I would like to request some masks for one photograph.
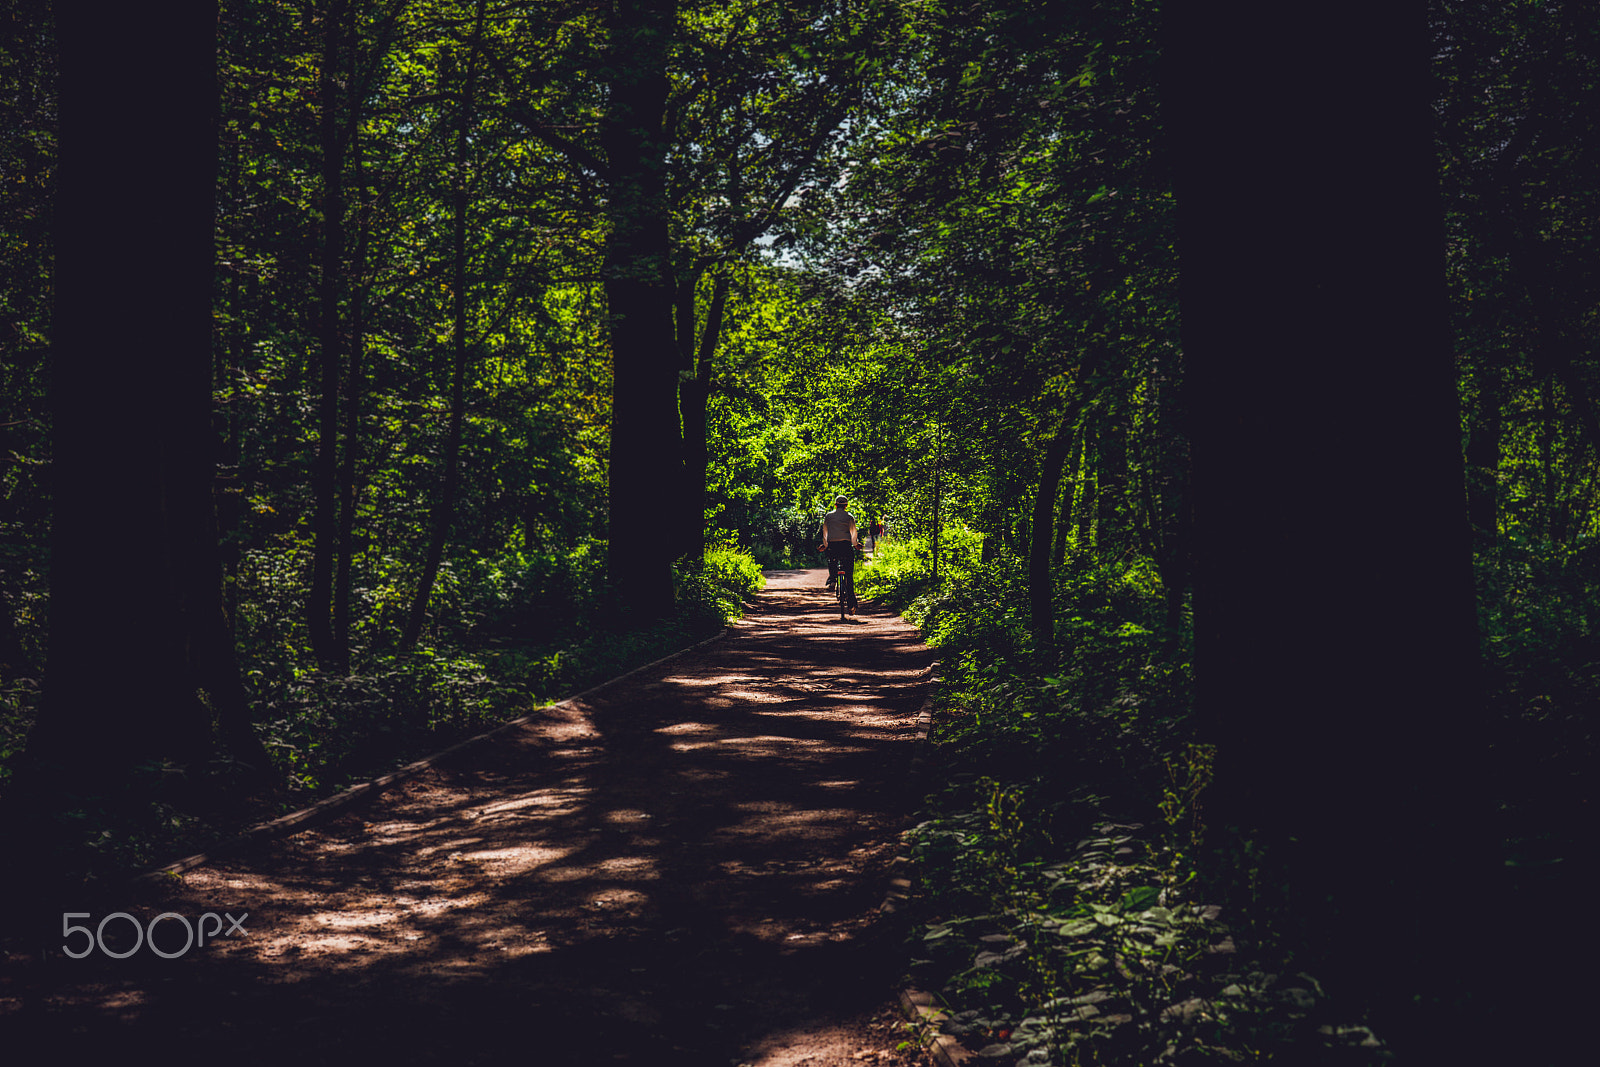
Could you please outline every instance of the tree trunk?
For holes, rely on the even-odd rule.
[[[471,46],[460,102],[456,159],[452,279],[453,303],[453,332],[450,412],[443,468],[443,487],[435,513],[424,566],[401,641],[401,651],[410,651],[418,640],[426,617],[427,605],[441,564],[459,489],[459,457],[464,425],[464,397],[467,362],[466,316],[467,300],[467,216],[469,207],[468,132],[474,108],[477,64],[484,17],[485,0],[478,0]]]
[[[1293,914],[1316,937],[1308,965],[1338,995],[1369,999],[1376,1028],[1416,1062],[1479,1062],[1481,1028],[1462,1014],[1487,952],[1483,939],[1461,936],[1475,915],[1496,913],[1478,894],[1497,877],[1482,784],[1484,724],[1473,686],[1474,614],[1454,372],[1446,334],[1442,229],[1430,127],[1426,4],[1363,0],[1334,7],[1253,3],[1169,5],[1167,115],[1175,134],[1182,320],[1194,471],[1197,711],[1204,734],[1219,745],[1214,821],[1258,828],[1285,862]],[[1347,503],[1360,500],[1372,523],[1352,525]]]
[[[1071,420],[1065,419],[1047,447],[1041,465],[1040,483],[1033,511],[1029,574],[1030,615],[1035,657],[1040,664],[1045,664],[1054,650],[1053,609],[1053,587],[1050,555],[1053,523],[1063,468],[1075,437]]]
[[[364,388],[364,309],[366,257],[370,239],[371,220],[362,208],[360,216],[352,274],[349,355],[345,377],[343,423],[344,446],[338,480],[340,491],[338,546],[334,578],[332,616],[334,667],[341,672],[348,672],[350,665],[350,624],[353,569],[355,549],[354,538],[357,466],[361,451],[360,406]],[[359,123],[353,115],[350,127],[350,152],[356,183],[357,196],[365,199],[363,162],[359,137]]]
[[[679,407],[682,430],[684,480],[684,553],[700,552],[704,546],[705,503],[708,463],[707,409],[712,385],[713,358],[719,340],[729,283],[727,273],[718,273],[714,281],[711,301],[696,346],[694,342],[694,303],[692,290],[686,303],[679,304],[679,345],[689,342],[691,377],[679,383]]]
[[[227,312],[228,324],[226,344],[218,345],[216,387],[225,391],[226,399],[220,411],[222,444],[221,465],[231,473],[228,480],[216,488],[215,503],[224,577],[224,611],[230,627],[237,616],[238,601],[237,580],[242,557],[241,544],[245,512],[243,487],[238,481],[243,441],[243,419],[239,383],[249,348],[245,271],[243,263],[235,263],[229,275]],[[232,137],[228,175],[228,204],[218,215],[232,216],[243,204],[243,134],[239,133]],[[234,234],[233,239],[242,243],[242,234]]]
[[[1097,547],[1095,539],[1098,491],[1097,452],[1094,433],[1087,428],[1081,433],[1075,482],[1076,494],[1074,505],[1077,528],[1075,542],[1079,552],[1095,553]]]
[[[604,267],[613,367],[608,534],[610,579],[624,603],[646,618],[669,613],[673,600],[670,564],[680,539],[667,527],[685,513],[672,496],[683,484],[676,403],[679,361],[674,355],[667,196],[665,178],[668,142],[664,126],[668,93],[667,58],[677,16],[674,0],[619,0],[611,9],[606,77],[609,106],[602,130],[609,182],[607,209],[611,230]]]
[[[57,7],[61,62],[59,189],[52,392],[53,422],[50,640],[42,711],[27,752],[34,784],[74,791],[114,794],[134,767],[149,760],[200,761],[209,753],[211,716],[196,698],[197,686],[210,690],[224,736],[242,760],[265,761],[249,725],[221,602],[221,575],[213,499],[215,444],[211,423],[213,238],[216,161],[216,7],[210,4],[148,7],[65,4]],[[137,268],[155,249],[160,249],[161,270]]]
[[[337,549],[339,396],[341,365],[339,304],[342,278],[344,196],[343,192],[344,144],[338,115],[342,84],[339,75],[340,47],[346,11],[346,0],[329,0],[323,12],[323,50],[318,82],[323,185],[322,210],[323,233],[319,303],[319,387],[317,448],[311,464],[313,491],[313,560],[307,604],[307,622],[313,653],[322,670],[338,670],[339,658],[333,627],[332,606],[334,564]]]
[[[1072,527],[1071,521],[1074,496],[1074,483],[1070,480],[1058,490],[1059,502],[1059,509],[1056,519],[1052,560],[1057,567],[1065,563]],[[1062,465],[1064,470],[1066,458],[1065,454],[1062,459]]]

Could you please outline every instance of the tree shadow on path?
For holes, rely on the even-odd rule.
[[[170,1063],[224,1057],[236,1063],[341,1063],[378,1056],[399,1063],[492,1063],[514,1056],[542,1063],[746,1063],[752,1046],[780,1047],[813,1021],[861,1014],[887,1001],[898,958],[876,918],[907,804],[907,775],[917,712],[927,693],[931,655],[907,623],[866,605],[859,625],[842,626],[822,589],[775,581],[731,636],[478,745],[327,825],[188,873],[182,880],[111,906],[146,922],[159,913],[248,912],[247,931],[164,960],[145,945],[125,959],[10,961],[0,1011],[10,1047],[49,1047],[54,1063],[160,1055]],[[118,918],[104,928],[108,948],[132,946],[133,923]],[[181,922],[161,923],[158,947],[174,953],[185,941]]]

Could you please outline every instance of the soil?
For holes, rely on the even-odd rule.
[[[167,960],[146,945],[119,961],[96,949],[83,959],[14,959],[0,1001],[4,1048],[48,1048],[52,1063],[142,1059],[244,1063],[673,1064],[793,1067],[925,1063],[894,1009],[899,940],[879,913],[907,810],[916,715],[927,694],[932,656],[909,624],[872,604],[842,623],[821,571],[775,572],[747,615],[723,640],[632,676],[469,749],[322,826],[201,867],[129,899],[124,910],[146,923],[157,914],[242,916],[245,933],[219,936]],[[107,946],[133,945],[133,922],[117,917],[104,927]],[[175,954],[185,941],[183,923],[168,918],[158,928],[163,950]]]

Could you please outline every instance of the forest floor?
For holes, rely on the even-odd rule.
[[[158,1055],[167,1062],[487,1064],[515,1060],[552,1065],[620,1063],[792,1067],[924,1063],[893,1009],[899,946],[879,912],[907,809],[916,715],[928,691],[932,655],[909,624],[872,604],[842,624],[819,571],[775,572],[747,615],[724,639],[631,676],[470,748],[321,826],[211,863],[70,922],[95,927],[114,909],[139,917],[248,912],[243,929],[166,960],[146,945],[119,961],[96,949],[83,959],[10,954],[0,995],[1,1047],[48,1049],[51,1062],[74,1063]],[[133,923],[116,917],[104,927],[108,946],[133,945]],[[165,952],[183,946],[183,924],[169,918],[160,925]]]

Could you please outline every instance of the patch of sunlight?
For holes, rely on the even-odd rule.
[[[468,862],[481,863],[490,863],[503,867],[508,866],[521,870],[529,870],[564,858],[576,850],[572,847],[552,848],[533,845],[520,845],[511,847],[483,849],[460,853],[460,859]]]
[[[637,890],[619,889],[610,889],[591,895],[588,899],[590,904],[612,907],[631,905],[642,905],[648,903],[651,898],[646,894]]]
[[[381,925],[395,920],[399,915],[394,911],[360,911],[358,912],[320,913],[315,916],[317,922],[324,926],[352,930]]]
[[[595,866],[598,870],[612,876],[625,875],[635,878],[655,879],[659,876],[654,860],[647,857],[627,856],[603,860]]]
[[[746,746],[760,746],[771,748],[813,747],[825,743],[819,740],[787,737],[771,735],[757,735],[720,738],[701,742],[677,742],[669,746],[675,751],[692,751],[705,748],[731,745]]]
[[[540,815],[562,815],[571,814],[589,793],[588,789],[564,789],[549,788],[490,805],[478,810],[475,817],[481,819],[493,815],[537,809]]]
[[[731,803],[727,806],[735,810],[767,814],[793,811],[795,806],[787,802],[768,800],[754,800]]]
[[[481,844],[485,838],[479,836],[461,838],[455,838],[436,844],[417,849],[416,855],[423,857],[433,856],[440,853],[446,853],[458,851],[465,847]]]
[[[309,936],[298,942],[304,954],[315,954],[319,951],[324,952],[345,952],[374,947],[376,943],[373,939],[358,935],[333,935],[320,937]]]
[[[502,951],[509,957],[518,957],[553,952],[554,948],[550,943],[543,941],[530,941],[519,944],[502,946]]]

